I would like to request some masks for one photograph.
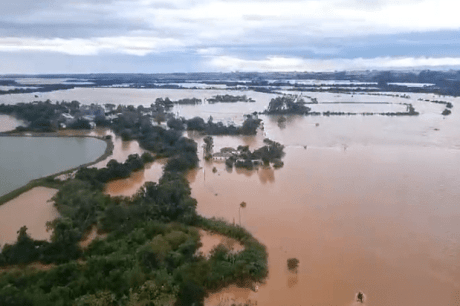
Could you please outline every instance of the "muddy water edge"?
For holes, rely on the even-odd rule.
[[[265,284],[260,286],[257,292],[231,287],[210,296],[206,301],[208,305],[217,305],[230,297],[237,301],[252,301],[262,305],[353,305],[359,291],[365,292],[366,305],[447,305],[454,300],[460,288],[460,231],[459,220],[460,178],[457,170],[460,165],[460,152],[454,131],[458,129],[457,119],[424,114],[417,118],[352,117],[348,118],[288,118],[287,127],[280,128],[274,119],[265,118],[265,131],[252,139],[242,139],[227,137],[214,137],[215,149],[227,146],[249,145],[253,148],[260,146],[262,139],[267,136],[286,145],[285,167],[278,169],[260,169],[256,171],[228,170],[223,163],[200,163],[203,168],[189,173],[193,196],[198,202],[198,212],[207,217],[219,217],[231,222],[239,222],[267,247],[269,255],[269,276]],[[296,258],[301,262],[296,274],[287,269],[288,258]],[[240,211],[239,205],[244,200],[248,205]],[[196,139],[201,148],[201,139]],[[212,167],[218,168],[213,174]]]

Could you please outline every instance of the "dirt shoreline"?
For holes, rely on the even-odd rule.
[[[56,132],[45,133],[31,132],[19,132],[21,133],[11,131],[7,132],[1,132],[0,137],[48,137],[71,138],[93,138],[101,140],[106,143],[106,148],[104,152],[100,157],[93,161],[88,163],[83,164],[73,168],[62,171],[52,174],[36,179],[32,180],[25,185],[18,188],[0,197],[0,205],[2,205],[22,194],[30,190],[35,187],[39,186],[50,187],[44,184],[44,180],[48,178],[54,178],[61,175],[65,174],[70,173],[83,167],[88,167],[98,163],[106,159],[113,154],[114,147],[114,143],[111,138],[107,138],[103,136],[83,135],[79,134],[78,135],[76,131],[71,131],[68,135],[63,135]],[[71,133],[75,132],[75,134]]]

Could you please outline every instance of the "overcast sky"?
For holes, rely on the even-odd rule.
[[[319,71],[406,68],[460,68],[460,2],[449,0],[263,0],[123,0],[15,0],[3,2],[0,9],[0,73],[78,73],[101,72],[137,72],[141,73],[215,71]]]

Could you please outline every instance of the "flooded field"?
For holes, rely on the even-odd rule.
[[[250,300],[262,305],[351,305],[358,291],[365,292],[368,305],[449,305],[460,289],[460,229],[457,221],[460,216],[458,204],[460,200],[460,177],[456,168],[460,166],[459,115],[443,118],[439,113],[439,105],[418,105],[422,116],[409,118],[365,117],[311,117],[289,116],[285,127],[278,126],[276,117],[263,117],[266,130],[251,141],[225,137],[215,137],[215,148],[245,144],[258,148],[264,135],[286,145],[285,166],[279,170],[263,169],[256,171],[228,171],[223,164],[202,163],[203,169],[190,174],[192,194],[198,201],[198,210],[202,215],[221,217],[231,222],[239,219],[239,203],[245,201],[248,206],[241,211],[241,223],[267,246],[269,254],[269,279],[257,292],[231,287],[209,297],[207,305],[216,305],[226,300]],[[289,272],[286,265],[287,258],[297,258],[300,262],[298,273]],[[212,172],[214,165],[218,170],[217,174]]]
[[[201,162],[200,168],[190,172],[188,178],[191,184],[192,194],[198,201],[198,212],[207,217],[219,217],[231,222],[240,223],[267,247],[269,255],[269,276],[265,284],[260,284],[257,291],[230,287],[211,295],[206,302],[209,306],[232,300],[256,302],[260,305],[354,305],[355,296],[360,291],[364,292],[367,305],[454,305],[460,291],[460,188],[460,137],[460,114],[456,109],[460,104],[457,98],[418,94],[409,94],[411,98],[323,93],[303,93],[324,102],[365,102],[412,103],[421,116],[414,117],[355,116],[349,117],[315,117],[287,116],[284,124],[280,126],[277,116],[261,116],[265,127],[255,137],[214,137],[215,151],[228,146],[248,145],[253,149],[263,145],[263,139],[267,137],[286,145],[284,167],[276,170],[268,168],[251,171],[226,169],[223,162]],[[193,106],[184,106],[177,110],[181,115],[237,119],[250,110],[264,110],[272,95],[247,93],[258,102]],[[147,180],[156,179],[160,165],[156,162],[147,169],[107,187],[107,193],[130,195]],[[115,137],[115,157],[121,162],[131,153],[142,153],[137,142],[123,142]],[[417,101],[421,98],[445,100],[454,103],[453,115],[442,117],[443,105]],[[154,102],[154,95],[144,95],[141,91],[125,98],[125,103],[146,104],[147,100]],[[297,258],[300,263],[296,274],[287,269],[288,258]],[[120,101],[114,98],[120,89],[111,89],[112,96],[106,95],[102,103]],[[200,97],[199,91],[180,91],[184,97]],[[189,133],[198,143],[201,149],[202,137]],[[165,92],[157,97],[180,98]],[[244,209],[238,206],[243,200],[248,204]]]
[[[33,238],[40,240],[50,239],[51,233],[46,231],[46,222],[51,221],[59,215],[57,210],[54,206],[50,199],[57,193],[57,189],[41,187],[35,187],[12,200],[0,206],[0,247],[7,243],[14,243],[17,238],[17,232],[24,224],[28,229],[27,233]]]
[[[458,260],[460,248],[459,231],[457,221],[460,216],[460,209],[457,204],[460,199],[458,188],[460,180],[455,169],[460,165],[460,153],[456,151],[444,151],[429,147],[422,152],[416,147],[356,146],[345,150],[338,148],[287,148],[284,168],[278,170],[266,169],[246,173],[227,172],[224,165],[205,165],[204,171],[197,171],[192,183],[192,194],[199,202],[198,210],[202,215],[222,217],[231,222],[239,219],[239,203],[246,201],[247,207],[241,210],[241,223],[268,247],[270,275],[265,286],[260,286],[259,291],[243,293],[262,305],[348,305],[359,290],[365,292],[371,305],[435,305],[442,296],[447,305],[460,283]],[[294,283],[286,265],[287,258],[299,258],[300,266]],[[217,174],[212,174],[212,166],[217,166]]]
[[[260,147],[264,136],[286,145],[285,165],[282,169],[238,170],[228,171],[223,163],[201,163],[202,168],[189,174],[193,194],[198,202],[198,211],[208,217],[220,217],[232,222],[239,219],[239,203],[244,201],[248,204],[241,212],[241,223],[267,246],[269,254],[269,279],[255,291],[233,287],[227,288],[207,298],[207,305],[249,301],[262,305],[353,305],[357,292],[364,291],[367,305],[449,305],[456,297],[460,288],[460,227],[457,221],[460,216],[460,177],[456,169],[460,166],[459,116],[455,113],[450,117],[441,117],[442,106],[409,100],[422,114],[413,118],[364,117],[315,117],[287,116],[286,126],[278,126],[277,117],[263,117],[265,131],[252,139],[214,137],[215,150],[225,146],[249,145],[253,148]],[[298,273],[292,273],[287,268],[287,258],[297,258],[300,262]],[[201,147],[201,138],[195,138]],[[218,169],[217,173],[212,172],[213,166]]]

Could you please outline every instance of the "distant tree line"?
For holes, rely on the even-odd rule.
[[[219,103],[227,103],[246,102],[254,102],[256,101],[251,98],[249,98],[245,95],[239,96],[235,96],[226,94],[224,95],[217,95],[211,98],[207,99],[207,100],[210,104]]]
[[[250,115],[247,116],[242,125],[238,127],[231,124],[229,125],[225,125],[221,122],[214,122],[212,116],[206,121],[200,117],[195,117],[190,119],[178,118],[172,118],[168,120],[167,125],[172,129],[179,131],[181,131],[185,129],[190,130],[201,132],[208,135],[255,135],[257,132],[257,128],[260,126],[261,120]]]
[[[48,100],[43,102],[25,103],[21,103],[9,105],[0,104],[0,113],[7,114],[15,117],[29,123],[27,130],[49,132],[57,129],[56,123],[61,113],[65,113],[79,108],[79,103],[75,101],[71,102],[52,103]]]
[[[149,162],[153,162],[156,158],[149,153],[145,152],[140,156],[137,154],[133,154],[129,155],[127,159],[124,163],[120,163],[113,159],[108,162],[106,167],[101,169],[93,168],[87,168],[85,167],[78,170],[76,174],[76,178],[83,181],[88,181],[94,186],[98,186],[102,188],[103,184],[104,184],[112,180],[129,177],[133,171],[136,171],[144,168],[144,165]]]

